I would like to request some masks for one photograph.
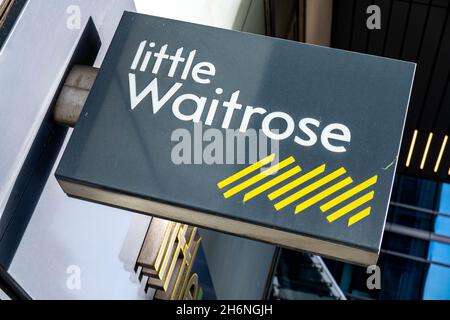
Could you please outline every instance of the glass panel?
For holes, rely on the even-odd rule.
[[[406,254],[426,259],[428,255],[429,242],[424,240],[418,239],[403,235],[389,232],[386,232],[383,237],[382,248],[388,250]]]
[[[450,299],[450,268],[436,265],[430,267],[426,280],[424,291],[424,299]],[[450,264],[450,245],[436,242],[431,242],[429,252],[428,259],[443,263]],[[443,184],[441,189],[439,207],[439,211],[441,212],[450,213],[450,184]],[[450,236],[450,219],[439,215],[435,222],[434,228],[435,232],[446,236]]]
[[[429,265],[425,263],[390,255],[382,254],[378,263],[381,267],[381,290],[372,290],[380,292],[379,293],[378,299],[422,299],[422,291],[424,284],[424,279],[428,271]]]
[[[439,190],[439,183],[434,181],[414,178],[413,177],[397,175],[395,180],[393,189],[391,197],[391,201],[420,207],[433,210],[437,209],[436,202],[437,194]]]
[[[434,222],[437,217],[431,214],[418,211],[401,207],[391,205],[389,208],[389,212],[387,220],[388,222],[416,228],[423,230],[429,231],[433,231],[434,227]]]
[[[424,290],[423,299],[450,299],[450,268],[436,265],[431,265],[429,269],[426,281]]]

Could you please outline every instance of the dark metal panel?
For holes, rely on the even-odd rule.
[[[374,29],[369,32],[370,37],[368,41],[367,53],[378,55],[383,55],[383,47],[385,40],[387,32],[387,27],[389,22],[389,13],[391,10],[392,1],[388,0],[379,0],[377,1],[373,1],[373,3],[379,6],[381,11],[381,29]]]
[[[419,54],[420,46],[419,36],[421,35],[425,25],[427,17],[427,9],[424,5],[420,4],[412,3],[411,9],[408,23],[404,37],[403,41],[404,41],[403,49],[401,59],[413,62],[416,62]]]
[[[355,0],[350,0],[346,1],[334,2],[333,13],[332,46],[336,48],[346,49],[350,47],[351,43],[351,37],[353,26],[352,22],[353,20],[353,15],[355,4]]]
[[[413,0],[413,2],[427,5],[431,4],[431,0]]]
[[[392,5],[391,20],[388,31],[386,39],[386,44],[384,50],[384,56],[394,58],[400,58],[401,54],[402,44],[402,39],[407,26],[408,12],[410,5],[409,3],[394,1]]]
[[[435,131],[440,132],[449,132],[450,127],[450,71],[447,75],[445,82],[445,90],[443,90],[440,103],[440,110],[436,118],[435,127]],[[448,55],[447,57],[447,63],[450,63]]]
[[[361,27],[354,27],[352,31],[352,35],[351,50],[358,52],[366,52],[367,45],[368,43],[369,31],[366,27],[366,17],[365,13],[368,6],[372,5],[372,0],[357,0],[356,3],[353,18],[354,24],[358,26],[363,26]]]
[[[414,87],[411,100],[412,106],[411,111],[408,116],[409,125],[417,128],[419,121],[423,115],[423,105],[427,91],[428,85],[433,69],[436,56],[440,41],[442,28],[445,22],[446,14],[446,10],[442,8],[430,7],[429,15],[428,18],[419,55]]]
[[[449,4],[449,0],[432,0],[432,5],[439,6],[447,7]],[[429,3],[429,0],[428,1]]]
[[[440,36],[438,47],[435,53],[435,56],[433,60],[433,73],[427,84],[427,91],[425,97],[425,103],[422,109],[422,115],[419,127],[420,131],[425,131],[430,128],[434,127],[439,110],[440,104],[440,98],[446,85],[446,78],[450,71],[450,65],[449,61],[450,53],[450,24],[448,21],[450,10],[447,10],[445,17],[444,24],[440,31],[437,32]],[[441,13],[444,12],[444,9],[439,9]]]

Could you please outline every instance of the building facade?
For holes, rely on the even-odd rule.
[[[0,145],[3,151],[0,155],[0,234],[1,298],[66,299],[153,299],[154,290],[146,291],[134,268],[152,218],[113,208],[67,198],[55,180],[54,171],[72,131],[55,125],[50,114],[72,65],[80,63],[96,67],[101,65],[123,11],[132,11],[230,29],[409,61],[418,64],[381,250],[376,269],[372,270],[310,254],[279,248],[273,245],[201,229],[202,247],[197,269],[207,275],[200,282],[207,298],[234,299],[450,299],[450,147],[448,141],[450,126],[450,5],[448,0],[203,0],[188,1],[104,0],[99,1],[77,0],[0,0]],[[82,275],[81,285],[71,281],[76,274]]]

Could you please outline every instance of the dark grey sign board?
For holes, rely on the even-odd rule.
[[[63,190],[72,196],[272,243],[364,265],[375,264],[379,252],[415,68],[414,64],[400,61],[160,18],[125,12],[55,175]]]

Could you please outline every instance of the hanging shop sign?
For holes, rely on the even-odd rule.
[[[120,207],[191,225],[204,227],[360,264],[375,264],[379,252],[415,68],[414,64],[395,60],[149,16],[125,12],[55,175],[63,190],[71,196]],[[169,285],[164,268],[158,272],[156,260],[143,271],[153,276],[153,286],[164,288]],[[183,234],[193,234],[194,229],[186,229]]]

